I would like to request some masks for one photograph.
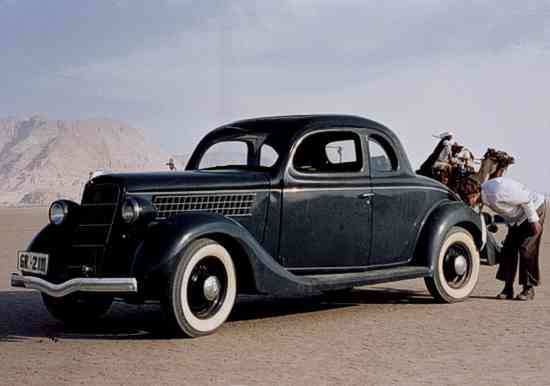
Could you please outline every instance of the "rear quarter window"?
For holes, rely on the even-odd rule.
[[[369,155],[369,163],[370,169],[373,174],[377,174],[390,173],[398,170],[399,166],[397,157],[393,148],[389,142],[380,136],[373,135],[368,137]]]

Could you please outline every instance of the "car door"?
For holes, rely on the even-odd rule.
[[[280,258],[287,267],[296,273],[314,270],[333,271],[341,271],[364,268],[368,263],[371,245],[371,209],[370,204],[371,192],[369,184],[368,172],[364,159],[364,141],[356,129],[337,128],[329,130],[311,131],[298,140],[292,151],[286,173],[283,197],[280,248]]]
[[[441,192],[428,189],[420,183],[416,177],[403,171],[400,166],[400,157],[392,143],[391,139],[378,132],[370,132],[367,138],[372,192],[372,206],[373,238],[370,263],[371,266],[380,266],[406,263],[413,257],[416,238],[425,215],[436,200],[433,195],[441,195]]]

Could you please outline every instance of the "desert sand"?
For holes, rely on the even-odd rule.
[[[494,279],[495,267],[483,267],[478,285],[471,299],[462,303],[449,305],[433,303],[421,280],[416,280],[359,288],[349,294],[329,299],[281,299],[261,297],[240,298],[229,320],[216,334],[198,339],[164,339],[154,332],[161,329],[158,305],[134,306],[118,304],[93,327],[76,329],[66,327],[47,314],[36,291],[10,289],[9,275],[15,268],[15,252],[24,248],[34,234],[47,220],[47,209],[0,209],[0,384],[73,385],[125,384],[232,385],[454,385],[548,385],[550,377],[550,265],[545,263],[543,270],[544,281],[534,302],[500,301],[492,299],[501,287]]]

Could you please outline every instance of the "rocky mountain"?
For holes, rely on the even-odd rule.
[[[82,189],[91,172],[99,170],[110,171],[140,171],[167,170],[166,163],[171,156],[155,145],[147,142],[141,130],[131,127],[124,123],[109,119],[65,120],[53,120],[38,116],[27,118],[16,118],[0,119],[0,205],[45,205],[59,197],[67,198],[79,201]]]

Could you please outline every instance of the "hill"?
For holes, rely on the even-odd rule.
[[[108,119],[64,120],[53,120],[38,116],[27,118],[14,118],[0,119],[0,205],[45,205],[59,197],[68,198],[78,201],[83,187],[91,172],[98,170],[113,171],[139,171],[166,170],[166,162],[172,156],[156,146],[147,142],[142,131],[119,121]]]

